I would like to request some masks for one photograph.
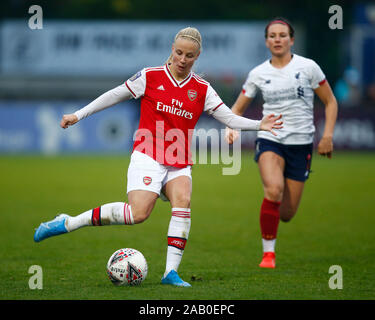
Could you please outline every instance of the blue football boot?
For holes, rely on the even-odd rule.
[[[59,235],[68,232],[65,226],[65,221],[68,216],[69,218],[69,216],[65,214],[61,214],[57,216],[52,220],[44,223],[41,223],[39,227],[36,230],[34,236],[34,240],[35,242],[39,242],[49,237]]]
[[[163,277],[161,281],[162,284],[168,284],[183,287],[191,287],[191,285],[181,279],[175,270],[171,270],[167,275],[168,276]]]

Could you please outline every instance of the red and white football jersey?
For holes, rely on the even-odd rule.
[[[146,154],[162,164],[182,168],[192,164],[191,155],[191,140],[195,126],[203,111],[211,114],[224,103],[207,81],[192,72],[181,82],[176,81],[168,67],[164,66],[147,68],[143,69],[125,82],[126,86],[135,98],[141,98],[141,107],[139,127],[136,133],[133,149]]]

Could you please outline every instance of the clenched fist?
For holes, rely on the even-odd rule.
[[[72,125],[73,125],[78,122],[78,119],[76,115],[72,114],[66,114],[68,115],[63,115],[62,119],[60,123],[60,126],[65,129]]]

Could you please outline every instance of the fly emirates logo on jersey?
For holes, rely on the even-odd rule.
[[[172,105],[166,105],[162,102],[158,101],[156,107],[158,111],[164,112],[172,114],[188,119],[192,119],[193,117],[193,113],[187,111],[182,108],[183,104],[183,102],[181,102],[176,99],[172,99],[171,104]]]

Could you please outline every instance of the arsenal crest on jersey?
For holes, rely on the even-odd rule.
[[[144,184],[147,185],[148,185],[152,182],[152,178],[148,176],[145,176],[143,179]]]
[[[197,91],[193,90],[188,90],[187,92],[188,98],[191,100],[189,101],[194,101],[196,99],[197,95]]]

